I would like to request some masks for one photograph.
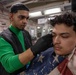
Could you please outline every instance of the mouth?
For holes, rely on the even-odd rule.
[[[26,26],[26,24],[21,25],[24,26]]]
[[[59,46],[54,46],[54,48],[55,50],[60,51],[61,49],[61,47]]]
[[[25,27],[27,25],[21,25],[21,27]]]
[[[53,48],[58,51],[61,49],[58,47]]]

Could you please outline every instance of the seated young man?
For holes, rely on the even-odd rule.
[[[75,14],[71,12],[72,13],[67,12],[63,14],[55,17],[55,20],[54,18],[51,22],[50,20],[52,26],[53,26],[52,34],[53,38],[53,48],[49,48],[49,49],[43,52],[35,58],[34,59],[31,64],[29,68],[26,70],[26,74],[24,75],[76,75],[76,62],[75,64],[76,56],[76,51],[75,53],[76,47],[76,16]]]

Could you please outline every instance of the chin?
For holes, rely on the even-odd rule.
[[[59,55],[65,55],[59,51],[55,51],[56,54]]]
[[[19,28],[20,30],[24,30],[24,28]]]
[[[59,55],[64,56],[68,54],[66,54],[55,52],[58,56]]]

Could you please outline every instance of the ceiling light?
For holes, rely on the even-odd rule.
[[[38,26],[37,29],[40,29],[40,26]]]
[[[58,13],[56,14],[48,15],[53,17],[54,16],[58,16],[62,14],[60,13]]]
[[[35,17],[42,16],[42,15],[41,11],[39,11],[35,12],[29,13],[29,17]]]
[[[61,9],[59,8],[52,8],[54,9],[49,9],[44,11],[44,13],[45,15],[57,13],[61,12]]]

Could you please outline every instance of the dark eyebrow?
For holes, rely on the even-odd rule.
[[[23,15],[19,15],[19,17],[25,18],[28,19],[29,17],[28,15],[27,17]]]
[[[70,33],[61,33],[61,35],[68,34]]]
[[[69,35],[69,33],[67,32],[62,32],[64,33],[60,33],[60,35]],[[52,34],[57,34],[54,32],[52,32]]]

